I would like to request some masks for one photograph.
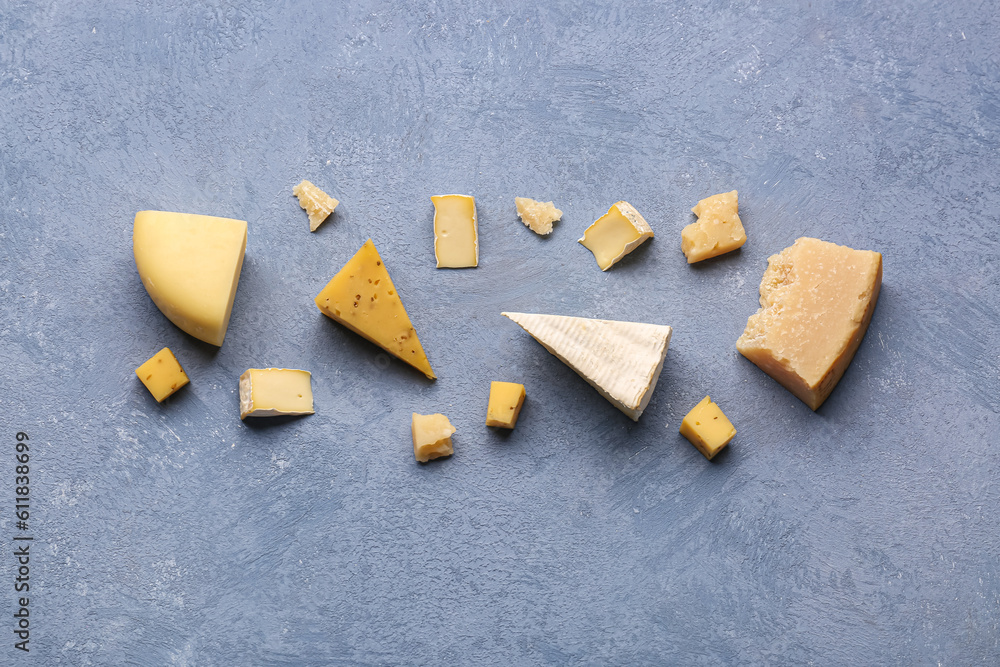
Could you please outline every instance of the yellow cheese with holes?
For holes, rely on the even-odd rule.
[[[425,353],[387,270],[373,242],[369,239],[314,299],[321,312],[422,372],[431,380],[435,377]]]
[[[241,420],[247,417],[263,417],[314,414],[310,372],[304,370],[277,368],[264,369],[249,369],[241,375],[239,386]]]
[[[165,347],[136,369],[136,374],[150,392],[157,402],[161,402],[182,387],[189,383],[188,377],[170,349]]]
[[[690,264],[720,255],[742,247],[746,241],[746,234],[738,213],[738,192],[735,190],[703,199],[691,210],[698,218],[697,222],[687,225],[682,231],[682,250]]]
[[[729,420],[717,405],[711,401],[710,397],[706,396],[684,417],[679,432],[692,443],[709,461],[734,438],[737,432]]]
[[[453,451],[451,437],[456,431],[446,416],[439,413],[428,415],[412,413],[411,430],[415,457],[418,462],[425,462],[429,460],[452,455]]]
[[[748,319],[745,330],[736,343],[738,351],[814,410],[824,402],[843,375],[858,348],[871,320],[880,290],[882,278],[882,256],[878,252],[854,249],[804,236],[780,253],[770,257],[760,285],[760,309]]]
[[[472,196],[452,194],[430,197],[435,207],[434,227],[437,268],[458,268],[477,267],[479,252],[475,202]]]
[[[556,208],[553,202],[542,202],[522,197],[515,197],[515,204],[518,214],[524,224],[534,232],[540,235],[549,235],[552,231],[554,222],[561,219],[562,211]]]
[[[487,426],[513,429],[516,423],[525,398],[525,389],[523,385],[518,383],[494,381],[491,384],[486,421]]]
[[[298,199],[300,206],[307,212],[310,226],[310,231],[314,232],[334,211],[340,201],[330,196],[307,179],[293,187],[293,193]]]
[[[133,248],[136,265],[143,284],[152,300],[164,315],[185,332],[212,345],[221,346],[226,334],[239,279],[247,241],[247,222],[240,220],[199,215],[153,211],[143,211],[136,214],[133,231]]]
[[[648,239],[654,236],[652,229],[635,208],[625,201],[620,201],[611,206],[607,213],[596,221],[586,230],[583,238],[579,239],[579,243],[591,250],[601,270],[607,270]]]

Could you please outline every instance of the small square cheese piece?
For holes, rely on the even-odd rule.
[[[749,317],[745,330],[736,342],[737,350],[815,411],[824,402],[843,375],[859,346],[872,318],[882,282],[882,256],[879,252],[853,249],[816,239],[803,237],[780,253],[770,257],[760,285],[760,309]]]
[[[412,413],[411,431],[415,458],[419,462],[424,462],[453,454],[451,436],[456,430],[445,415],[439,413],[427,415]]]
[[[587,228],[583,237],[578,241],[593,253],[601,270],[606,270],[622,259],[649,238],[654,236],[652,229],[635,208],[625,201],[619,201],[611,206],[608,212]]]
[[[735,190],[703,199],[691,210],[698,217],[698,221],[687,225],[682,231],[682,250],[687,258],[688,263],[694,263],[738,249],[746,242],[746,234],[738,214],[738,192]]]
[[[479,253],[475,202],[472,196],[452,194],[430,197],[435,207],[434,227],[437,268],[464,268],[477,266]]]
[[[556,208],[553,202],[540,202],[529,198],[515,197],[515,204],[518,214],[524,224],[534,232],[540,235],[547,235],[551,233],[553,228],[553,222],[560,220],[563,212]]]
[[[307,212],[310,226],[310,231],[313,232],[332,214],[339,203],[337,199],[330,196],[307,179],[293,187],[293,193],[298,199],[300,206]]]
[[[525,387],[518,383],[492,381],[491,386],[486,421],[487,426],[513,429],[517,420],[525,398]]]
[[[249,369],[240,377],[239,387],[241,419],[251,416],[260,417],[313,414],[313,397],[311,387],[311,373],[305,370],[277,368]]]
[[[189,383],[189,379],[170,349],[165,347],[136,369],[136,374],[153,396],[157,402],[161,402],[182,387]]]
[[[730,442],[737,432],[729,420],[713,401],[707,396],[696,405],[683,419],[679,432],[692,443],[709,461]]]

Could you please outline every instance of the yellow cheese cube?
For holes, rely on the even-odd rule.
[[[499,427],[513,429],[517,420],[525,398],[525,387],[521,384],[517,383],[493,381],[491,385],[486,421],[487,426]]]
[[[334,211],[339,201],[327,194],[308,180],[303,180],[293,188],[293,193],[298,199],[300,206],[307,212],[310,226],[310,231],[314,232]]]
[[[257,417],[314,414],[311,385],[311,373],[305,370],[276,368],[265,369],[248,369],[240,378],[239,388],[241,419],[251,416]]]
[[[703,400],[696,405],[683,419],[679,432],[692,443],[709,461],[730,442],[736,434],[736,430],[717,404],[711,402],[710,397],[706,396]]]
[[[553,222],[560,220],[563,212],[556,208],[552,202],[540,202],[529,198],[515,197],[515,205],[519,216],[524,224],[534,232],[540,235],[547,235],[552,232]]]
[[[619,261],[649,238],[654,236],[652,229],[635,208],[625,201],[619,201],[612,205],[608,212],[587,228],[583,237],[578,242],[591,250],[601,270],[606,270]]]
[[[693,263],[723,254],[739,248],[746,242],[746,234],[738,214],[738,191],[734,191],[716,195],[701,200],[691,210],[698,217],[698,221],[687,225],[682,231],[682,250],[687,258],[688,263]]]
[[[412,413],[411,430],[415,457],[418,462],[425,462],[432,459],[453,455],[451,436],[456,430],[445,415],[439,413],[428,415]]]
[[[430,197],[435,207],[434,227],[437,268],[456,268],[477,267],[479,254],[476,213],[474,197],[454,194]]]
[[[189,379],[170,349],[165,347],[136,369],[136,374],[153,396],[157,402],[161,402],[166,398],[182,387],[189,383]]]

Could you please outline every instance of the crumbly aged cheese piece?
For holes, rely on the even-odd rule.
[[[307,179],[293,187],[293,193],[298,199],[300,205],[308,214],[310,231],[314,232],[334,211],[340,201],[330,196]]]
[[[744,332],[737,341],[737,350],[815,410],[825,401],[844,373],[858,348],[871,320],[878,297],[882,279],[882,256],[878,252],[853,249],[812,238],[802,237],[780,253],[770,257],[760,285],[760,310],[749,318]]]
[[[689,224],[682,231],[682,250],[687,258],[688,263],[693,263],[729,252],[741,247],[746,241],[746,234],[738,213],[738,192],[734,190],[700,200],[691,210],[698,218],[697,222]]]
[[[322,313],[421,371],[431,380],[435,377],[420,342],[386,268],[370,238],[329,282],[317,296],[314,301]]]
[[[731,441],[737,432],[729,420],[717,405],[711,401],[710,397],[706,395],[684,418],[680,427],[680,433],[692,443],[709,461]]]
[[[136,369],[136,374],[150,392],[157,402],[161,402],[182,387],[189,383],[189,379],[170,349],[165,347]]]
[[[654,234],[650,226],[633,206],[623,200],[612,205],[608,212],[589,227],[579,242],[592,251],[600,268],[606,270],[622,259]]]
[[[464,268],[477,266],[479,254],[475,202],[472,196],[452,194],[430,197],[435,207],[434,227],[437,268]]]
[[[425,462],[429,460],[452,455],[453,451],[451,436],[456,430],[445,415],[438,413],[427,415],[412,413],[411,428],[415,459],[420,462]]]
[[[553,202],[540,202],[529,198],[515,197],[515,203],[518,214],[524,224],[534,232],[540,235],[547,235],[551,233],[553,228],[553,222],[560,220],[563,212],[556,208]]]
[[[554,355],[575,371],[609,401],[636,422],[648,403],[660,374],[672,332],[669,326],[540,314],[510,313],[501,313],[518,324]]]
[[[136,214],[133,232],[133,246],[135,261],[141,280],[152,300],[164,315],[185,332],[212,345],[221,346],[226,334],[246,248],[247,222],[240,220],[199,215],[152,211],[143,211]]]
[[[241,374],[239,386],[241,420],[247,417],[261,417],[314,414],[313,399],[311,385],[311,373],[304,370],[279,368],[251,369]]]
[[[491,385],[486,420],[486,426],[499,427],[513,429],[517,420],[525,398],[525,389],[523,385],[518,383],[493,381]]]

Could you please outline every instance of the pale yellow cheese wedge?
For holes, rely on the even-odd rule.
[[[241,420],[247,417],[264,417],[314,414],[310,372],[303,370],[279,368],[251,369],[241,374],[239,386]]]
[[[293,187],[293,193],[298,199],[300,206],[307,212],[310,226],[310,231],[313,232],[332,214],[339,203],[337,199],[330,196],[307,179]]]
[[[780,253],[770,257],[760,285],[760,309],[750,318],[736,345],[739,352],[780,383],[815,411],[825,401],[844,373],[858,348],[871,320],[878,297],[882,279],[882,256],[878,252],[853,249],[812,238],[802,237]]]
[[[697,222],[687,225],[682,231],[682,250],[690,264],[730,252],[743,246],[746,241],[746,234],[738,213],[738,192],[735,190],[703,199],[691,210],[698,218]]]
[[[737,432],[730,421],[721,410],[718,405],[711,401],[710,397],[706,396],[684,417],[679,432],[692,443],[709,461],[734,438]]]
[[[161,402],[182,387],[189,383],[188,377],[170,349],[165,347],[136,369],[136,374],[150,392],[157,402]]]
[[[151,298],[163,314],[185,332],[212,345],[221,346],[226,334],[239,279],[247,241],[247,222],[240,220],[199,215],[153,211],[143,211],[136,214],[133,231],[133,248],[136,265],[143,284]]]
[[[560,220],[563,213],[554,206],[553,202],[542,202],[522,197],[515,197],[515,204],[518,214],[524,224],[534,232],[540,235],[549,235],[552,231],[554,222]]]
[[[487,426],[513,429],[516,423],[526,395],[524,386],[518,383],[494,381],[491,384],[486,421]]]
[[[612,205],[607,214],[595,221],[578,241],[592,252],[601,270],[607,270],[648,239],[654,236],[652,229],[635,208],[625,201],[619,201]]]
[[[478,266],[479,249],[476,212],[474,198],[466,195],[451,194],[430,197],[435,207],[434,227],[437,268],[466,268]]]
[[[412,413],[411,429],[415,459],[419,462],[424,462],[453,454],[453,445],[450,437],[457,431],[445,415],[438,413],[427,415]]]

